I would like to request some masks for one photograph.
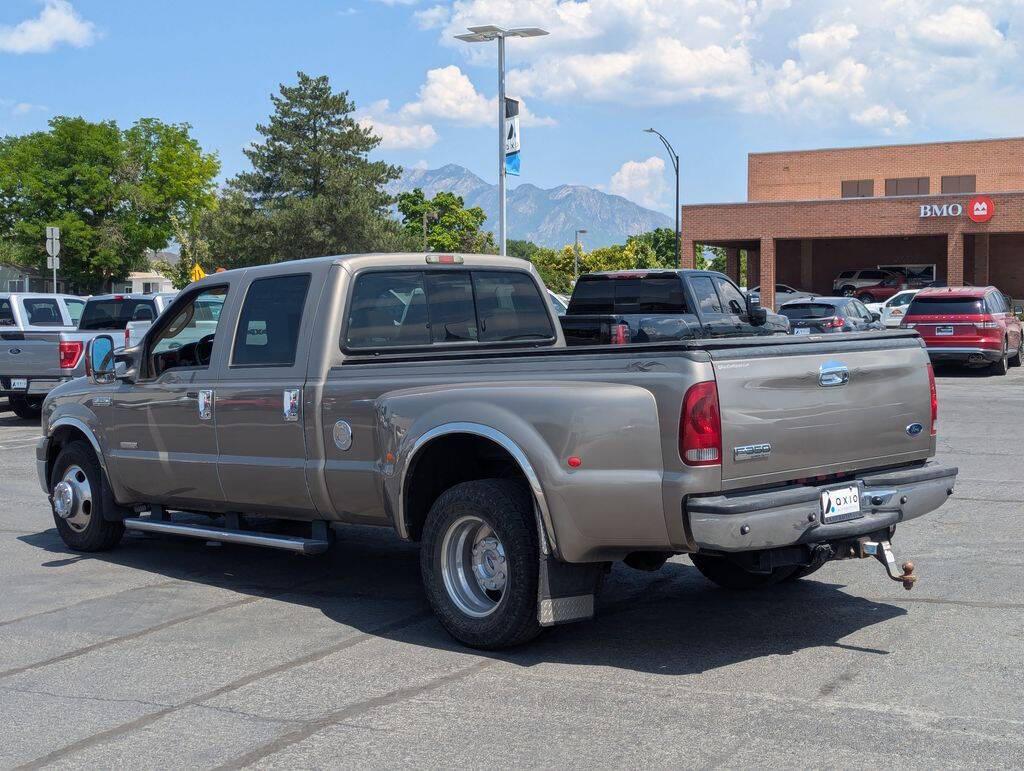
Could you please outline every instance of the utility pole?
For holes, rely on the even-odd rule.
[[[465,42],[489,42],[497,39],[498,45],[498,182],[499,255],[506,255],[506,183],[505,150],[505,41],[506,37],[534,37],[548,35],[547,31],[536,27],[505,29],[492,25],[469,27],[469,33],[454,36]]]
[[[659,132],[652,128],[643,130],[647,133],[652,133],[658,136],[667,150],[675,172],[675,246],[676,268],[680,268],[681,248],[679,190],[680,183],[679,180],[679,156],[675,152],[668,140]]]
[[[586,229],[575,229],[574,244],[574,286],[578,279],[579,271],[579,261],[581,248],[580,246],[579,235],[588,233]]]

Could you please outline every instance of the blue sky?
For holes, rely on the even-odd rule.
[[[746,190],[747,151],[1021,135],[1024,109],[1021,54],[1024,5],[1016,0],[952,3],[927,0],[875,0],[857,3],[814,0],[330,0],[265,1],[194,0],[4,0],[0,5],[0,135],[42,129],[52,115],[65,114],[130,123],[143,115],[191,123],[202,146],[218,152],[226,177],[246,167],[242,150],[270,111],[269,94],[298,71],[329,75],[335,87],[349,90],[363,120],[385,139],[377,155],[404,166],[459,163],[494,181],[495,45],[467,45],[451,38],[470,24],[539,25],[552,31],[547,38],[509,42],[509,93],[524,99],[522,181],[548,187],[563,183],[589,184],[670,213],[672,185],[662,146],[642,129],[651,124],[668,136],[681,156],[683,202],[743,200]]]

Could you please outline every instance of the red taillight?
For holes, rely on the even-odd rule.
[[[937,413],[938,407],[936,383],[935,379],[933,366],[929,363],[927,366],[930,392],[931,418],[930,436],[936,436],[937,432]]]
[[[721,423],[718,394],[715,381],[704,381],[691,386],[684,396],[679,431],[679,453],[685,464],[692,466],[717,465],[721,463]]]
[[[59,343],[59,365],[61,369],[74,369],[78,364],[84,350],[84,343],[80,341],[63,341]]]
[[[611,327],[611,344],[629,344],[631,337],[628,325],[623,323],[616,324]]]
[[[844,320],[839,318],[834,318],[827,321],[823,322],[821,326],[825,328],[841,328],[844,324]]]

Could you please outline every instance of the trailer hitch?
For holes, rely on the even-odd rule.
[[[858,542],[861,559],[872,555],[884,565],[890,579],[902,583],[904,587],[908,591],[912,589],[917,577],[914,573],[914,564],[910,561],[904,562],[902,566],[902,575],[896,575],[896,562],[889,540],[874,541],[863,539]]]

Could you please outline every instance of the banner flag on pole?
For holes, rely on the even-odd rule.
[[[516,99],[505,97],[505,174],[518,176],[520,172],[520,143],[519,103]]]

